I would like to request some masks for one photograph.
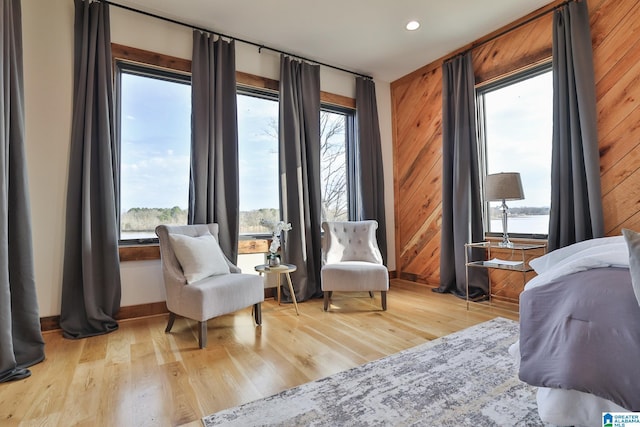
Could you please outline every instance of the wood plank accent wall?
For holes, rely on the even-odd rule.
[[[394,158],[395,219],[396,227],[396,268],[398,278],[418,281],[433,286],[439,286],[439,263],[441,212],[442,134],[442,64],[450,56],[433,62],[392,83],[391,88]],[[618,235],[623,227],[640,230],[640,102],[640,2],[633,0],[589,0],[589,5],[594,56],[603,201],[606,235]],[[478,84],[515,72],[525,67],[550,59],[552,39],[552,15],[548,14],[473,50],[474,73]],[[504,28],[514,27],[530,17],[561,3],[557,1]],[[489,39],[492,33],[472,44],[474,45]]]

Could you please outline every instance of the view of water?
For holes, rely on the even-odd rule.
[[[516,216],[508,218],[507,228],[509,233],[545,234],[548,234],[549,214],[545,215]],[[501,219],[491,219],[491,232],[502,232],[502,223]]]
[[[123,240],[129,240],[142,239],[157,238],[157,237],[154,231],[122,231],[120,239]]]

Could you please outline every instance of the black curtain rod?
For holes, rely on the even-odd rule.
[[[175,24],[208,33],[234,40],[257,47],[259,54],[263,48],[264,49],[278,53],[291,56],[302,60],[323,66],[368,79],[372,79],[373,77],[342,68],[303,57],[299,55],[290,53],[274,48],[247,40],[225,34],[208,29],[199,27],[173,19],[123,5],[107,0],[97,0],[106,4],[124,9],[133,12],[158,19]]]
[[[510,32],[518,29],[550,13],[554,12],[558,9],[572,2],[576,2],[581,0],[565,0],[565,1],[549,9],[539,13],[520,23],[514,26],[504,30],[487,39],[472,45],[467,49],[449,58],[444,62],[449,61],[459,56],[464,55],[469,52],[494,40]]]

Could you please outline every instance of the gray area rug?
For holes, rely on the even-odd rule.
[[[511,320],[497,318],[404,351],[331,376],[290,389],[269,397],[218,412],[202,419],[205,426],[404,426],[544,426],[538,416],[535,396],[536,389],[518,380],[514,361],[508,353],[508,347],[518,339],[518,324]]]

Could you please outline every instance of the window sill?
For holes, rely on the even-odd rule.
[[[155,260],[160,259],[160,252],[158,244],[147,244],[145,245],[133,245],[119,246],[119,256],[121,262],[130,261],[136,261]]]
[[[158,244],[146,244],[144,245],[126,245],[119,246],[119,254],[121,262],[133,261],[160,260],[160,252]],[[266,253],[269,251],[270,239],[244,239],[240,238],[238,245],[238,253],[241,255],[245,254]]]

